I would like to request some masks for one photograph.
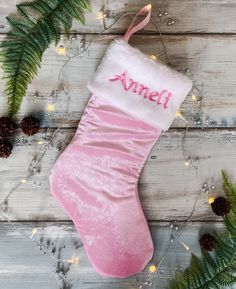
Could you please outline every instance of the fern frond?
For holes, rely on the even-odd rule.
[[[227,197],[231,205],[231,210],[224,218],[224,222],[228,230],[231,234],[236,235],[236,189],[234,185],[231,181],[226,173],[227,172],[222,171],[223,184],[225,191]]]
[[[235,208],[236,201],[236,188],[230,180],[225,172],[222,172],[224,187],[232,209],[224,218],[224,222],[226,226],[226,231],[222,233],[216,232],[215,237],[218,244],[213,253],[202,251],[202,255],[201,259],[192,254],[190,266],[181,274],[179,271],[175,279],[171,281],[170,288],[173,289],[221,289],[230,287],[236,285],[236,213],[235,215],[236,207]]]
[[[171,282],[171,288],[177,288],[181,285],[181,289],[205,289],[210,288],[215,289],[222,288],[236,284],[236,278],[232,273],[232,269],[235,264],[235,259],[236,241],[232,248],[230,241],[223,244],[219,245],[214,254],[210,255],[209,253],[204,252],[202,258],[200,259],[193,255],[190,267],[186,271],[182,273],[178,273],[178,278]],[[179,280],[184,280],[184,282],[182,281]]]
[[[226,172],[222,171],[223,183],[223,184],[225,191],[226,195],[231,204],[231,207],[235,214],[236,212],[236,189],[232,182],[230,180]]]
[[[236,235],[236,214],[231,210],[224,218],[224,222],[228,230],[231,234]]]
[[[17,14],[13,17],[6,17],[11,28],[7,35],[7,37],[0,45],[0,59],[4,74],[3,78],[6,80],[5,93],[8,98],[9,116],[14,116],[19,110],[22,100],[26,93],[29,84],[38,72],[43,54],[52,42],[59,43],[61,31],[69,35],[72,24],[72,19],[75,18],[83,24],[84,22],[83,11],[89,9],[89,3],[85,0],[36,0],[31,2],[27,1],[17,5]]]

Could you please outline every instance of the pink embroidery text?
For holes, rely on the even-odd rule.
[[[158,105],[163,105],[163,106],[166,110],[168,107],[169,102],[173,94],[167,90],[165,89],[160,92],[156,91],[150,91],[150,89],[146,86],[137,82],[130,78],[128,80],[126,72],[125,72],[120,75],[116,74],[113,78],[109,79],[111,82],[120,81],[125,91],[129,92],[132,88],[133,89],[133,93],[135,93],[141,96],[142,96],[152,102],[154,102]]]

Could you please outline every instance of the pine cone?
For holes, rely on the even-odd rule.
[[[218,243],[217,241],[212,235],[208,234],[204,234],[200,239],[199,241],[200,245],[203,250],[211,251],[217,247]]]
[[[0,158],[8,158],[11,154],[13,147],[11,143],[9,141],[0,139]]]
[[[30,116],[26,117],[21,121],[21,128],[26,135],[30,136],[36,134],[39,130],[40,126],[40,122],[37,118]]]
[[[231,208],[229,201],[223,197],[219,197],[215,199],[213,203],[211,203],[211,207],[213,211],[216,215],[224,217],[222,216],[224,216],[230,212]]]
[[[0,137],[7,137],[13,135],[13,133],[14,133],[16,129],[16,125],[12,119],[8,117],[0,117]]]

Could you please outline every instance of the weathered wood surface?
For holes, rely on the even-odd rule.
[[[145,4],[152,3],[154,7],[154,19],[159,22],[169,56],[177,70],[187,73],[201,91],[203,101],[200,111],[198,104],[192,100],[191,93],[180,108],[191,129],[183,142],[185,122],[179,118],[175,120],[170,131],[163,134],[153,149],[142,172],[139,187],[142,204],[147,218],[151,221],[167,221],[162,223],[151,222],[153,237],[156,249],[152,264],[158,263],[170,240],[170,222],[177,220],[180,228],[191,213],[196,200],[196,207],[192,218],[204,223],[189,224],[182,232],[180,240],[187,244],[195,254],[199,252],[199,232],[222,225],[215,222],[209,223],[205,221],[216,220],[207,203],[208,196],[201,188],[204,182],[209,183],[211,194],[215,196],[222,193],[220,171],[226,169],[236,182],[235,152],[236,142],[236,104],[235,91],[236,59],[235,55],[236,47],[235,35],[236,31],[236,2],[232,0],[163,0],[157,1],[125,0],[115,1],[91,0],[93,13],[86,13],[86,26],[82,27],[75,22],[72,33],[76,36],[74,40],[62,40],[70,56],[74,55],[102,29],[101,20],[96,19],[96,13],[103,9],[108,16],[106,22],[108,26],[124,12],[136,12]],[[25,115],[31,113],[39,115],[42,121],[42,127],[50,127],[45,136],[40,133],[30,139],[19,133],[15,140],[14,152],[8,160],[0,160],[0,200],[1,202],[12,187],[27,174],[28,166],[33,157],[42,153],[44,145],[37,143],[44,139],[45,143],[59,125],[65,127],[58,134],[52,146],[43,159],[41,172],[19,188],[9,199],[9,217],[18,222],[12,225],[2,221],[0,228],[0,279],[1,289],[43,289],[78,289],[137,289],[139,285],[135,280],[148,281],[146,273],[123,280],[104,278],[95,273],[89,262],[83,249],[75,249],[79,237],[73,226],[58,203],[51,195],[49,190],[48,175],[53,164],[60,153],[57,148],[68,144],[75,131],[90,95],[86,87],[87,82],[91,79],[109,43],[126,30],[132,16],[129,15],[98,39],[84,55],[72,59],[63,71],[58,98],[52,98],[58,86],[58,78],[59,72],[66,58],[58,55],[53,45],[45,53],[39,74],[29,87],[27,96],[17,117],[18,122]],[[185,268],[188,264],[190,255],[179,242],[174,242],[160,269],[159,277],[149,288],[167,289],[169,280],[177,270]],[[34,238],[55,252],[56,259],[60,251],[63,259],[69,259],[74,255],[79,256],[80,264],[72,266],[66,274],[67,281],[62,287],[55,276],[55,259],[45,255],[29,240],[20,234],[25,232],[30,235],[34,227],[39,228]],[[141,49],[144,53],[158,55],[160,60],[166,62],[160,39],[155,30],[154,26],[150,24],[143,32],[133,37],[131,44]],[[0,42],[9,28],[4,17],[16,10],[15,5],[21,1],[0,0]],[[0,115],[7,113],[6,101],[3,91],[4,82],[0,79]],[[55,101],[55,113],[46,113],[47,105]],[[185,166],[184,159],[190,156],[193,160],[189,166]],[[167,22],[174,20],[175,24],[170,26]],[[53,221],[56,223],[44,223],[44,221]],[[166,12],[168,15],[157,16]],[[192,92],[198,96],[197,91]]]
[[[168,288],[168,283],[175,274],[176,270],[183,270],[189,263],[191,251],[198,255],[200,250],[198,242],[199,236],[199,232],[207,232],[217,228],[221,229],[222,225],[218,224],[204,223],[188,224],[185,228],[180,224],[175,224],[180,229],[175,234],[176,238],[189,246],[191,250],[187,251],[178,241],[173,242],[159,269],[159,275],[154,280],[152,274],[148,273],[148,266],[146,271],[130,278],[124,279],[118,279],[103,277],[97,274],[91,266],[87,258],[83,248],[77,249],[79,243],[79,238],[74,226],[70,223],[14,223],[14,229],[10,226],[1,223],[0,230],[1,259],[0,264],[0,278],[1,288],[8,289],[40,289],[44,288],[57,289],[61,288],[86,289],[124,289],[137,288],[145,282],[152,282],[144,288],[157,289],[164,289]],[[172,230],[169,223],[151,224],[151,230],[155,246],[155,251],[153,259],[149,264],[156,264],[160,261],[168,246],[171,236]],[[63,288],[58,283],[58,277],[55,273],[56,265],[56,260],[53,258],[61,258],[65,260],[69,260],[76,256],[79,258],[79,264],[70,266],[67,273],[67,266],[61,271],[66,273],[66,281]],[[24,232],[30,236],[33,228],[39,229],[33,238],[39,243],[39,247],[35,246],[32,241],[20,235]],[[48,253],[44,255],[40,250],[40,246],[44,250],[46,246]],[[71,283],[73,286],[69,287]]]
[[[186,219],[191,212],[196,199],[198,200],[194,218],[204,220],[215,218],[207,204],[208,195],[200,190],[205,181],[212,185],[216,186],[213,195],[221,194],[221,178],[220,173],[221,169],[227,170],[232,176],[236,176],[236,169],[234,160],[236,156],[235,145],[236,147],[236,132],[232,130],[193,130],[188,132],[183,143],[183,136],[184,131],[172,130],[163,134],[153,149],[148,159],[141,176],[139,188],[143,207],[146,214],[149,220],[181,220]],[[49,150],[43,160],[41,173],[33,177],[28,183],[24,184],[11,196],[9,204],[14,213],[13,219],[20,220],[68,220],[63,210],[50,194],[49,187],[48,176],[51,168],[56,158],[61,152],[57,152],[57,147],[64,146],[69,142],[73,135],[74,131],[66,129],[59,132],[54,141],[53,147]],[[0,193],[1,201],[14,185],[27,175],[27,170],[30,163],[34,156],[40,156],[44,146],[37,143],[43,139],[41,133],[33,137],[29,138],[22,135],[16,138],[14,152],[8,160],[0,160],[0,165],[1,169],[0,180],[1,185]],[[182,151],[182,144],[183,144],[185,153],[185,158],[192,157],[193,161],[189,166],[185,166]],[[48,139],[54,130],[47,131],[47,137]],[[197,171],[192,167],[196,165]]]
[[[126,11],[135,13],[145,4],[152,3],[154,12],[154,18],[162,24],[162,31],[165,33],[236,33],[236,21],[235,17],[236,11],[236,4],[234,0],[212,0],[208,1],[204,0],[167,0],[152,1],[132,0],[121,0],[117,1],[109,0],[90,0],[92,13],[86,13],[85,17],[86,21],[86,26],[83,27],[76,22],[74,22],[74,32],[87,33],[95,33],[100,32],[101,26],[101,21],[96,18],[97,13],[102,9],[104,9],[109,18],[108,21],[109,24],[113,23],[112,17],[124,14]],[[13,13],[17,10],[15,4],[20,3],[20,0],[14,0],[8,1],[4,0],[0,0],[0,33],[6,33],[9,27],[6,22],[5,18],[9,13]],[[128,18],[121,22],[109,32],[124,32],[130,22],[132,16],[129,16]],[[151,32],[155,31],[154,27],[150,25],[144,31]],[[176,24],[173,26],[167,25],[169,19],[174,20]],[[163,14],[163,17],[158,17],[159,14]],[[169,13],[164,16],[164,12]]]
[[[235,80],[236,68],[236,57],[235,57],[236,45],[235,36],[166,36],[164,38],[169,56],[177,70],[184,72],[187,68],[191,71],[187,74],[194,80],[194,84],[202,91],[200,93],[194,90],[193,93],[197,95],[202,95],[203,99],[203,103],[200,112],[198,103],[192,100],[192,92],[184,102],[181,108],[185,118],[189,121],[189,125],[195,127],[204,126],[209,127],[236,127],[236,100],[235,96],[236,84]],[[55,47],[51,47],[46,53],[39,74],[30,86],[26,97],[21,108],[18,119],[21,119],[25,114],[35,112],[41,116],[42,120],[42,126],[48,127],[55,127],[60,125],[72,127],[76,126],[83,112],[90,95],[89,91],[86,87],[88,81],[93,77],[95,70],[104,54],[108,45],[116,36],[102,36],[100,40],[93,44],[88,52],[82,56],[73,59],[63,70],[58,99],[51,99],[58,87],[58,78],[59,72],[66,58],[57,54]],[[146,54],[163,54],[163,49],[158,36],[135,36],[132,41],[133,45],[139,48]],[[69,55],[74,55],[78,50],[81,45],[81,37],[76,40],[67,42]],[[3,93],[4,85],[3,79],[0,82],[0,115],[6,113],[6,99]],[[55,111],[52,118],[45,113],[48,103],[55,101]],[[172,126],[175,127],[181,127],[185,126],[185,122],[180,119],[176,119]],[[166,62],[164,55],[159,55],[162,61]],[[87,44],[91,39],[89,35],[86,39]]]

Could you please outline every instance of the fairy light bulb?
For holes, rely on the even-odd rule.
[[[32,234],[31,234],[30,238],[34,238],[33,237],[37,232],[38,231],[37,228],[33,228],[32,230]]]
[[[182,115],[181,111],[177,111],[175,115],[177,117],[182,117]]]
[[[65,49],[64,45],[60,45],[57,49],[57,53],[60,55],[66,55],[66,47]]]
[[[48,112],[53,112],[55,109],[55,105],[53,104],[48,104],[47,109]]]
[[[21,182],[23,184],[24,184],[28,181],[26,179],[22,179]]]
[[[155,55],[150,55],[149,57],[151,58],[149,59],[156,60],[159,58]]]
[[[39,145],[45,144],[43,143],[45,142],[41,140],[37,142]]]
[[[197,98],[195,94],[192,95],[192,100],[195,101],[197,100]]]
[[[100,11],[96,13],[96,18],[97,20],[101,20],[105,18],[106,17],[106,13],[105,15],[103,11]]]
[[[186,168],[187,167],[189,166],[191,161],[189,160],[185,160],[184,165],[185,163]]]
[[[146,7],[147,11],[150,11],[152,8],[152,4],[148,4]]]
[[[78,256],[74,256],[70,259],[72,260],[69,260],[69,263],[73,265],[78,265],[80,261]]]
[[[214,197],[210,197],[208,201],[210,205],[211,204],[215,201],[215,198]]]
[[[183,115],[181,111],[177,111],[175,115],[176,118],[180,118],[181,119],[185,122],[187,123],[187,121]]]
[[[149,268],[149,272],[152,273],[156,273],[157,271],[157,266],[155,265],[151,265]]]
[[[187,251],[191,250],[190,249],[189,246],[188,246],[183,242],[180,240],[178,240]]]

